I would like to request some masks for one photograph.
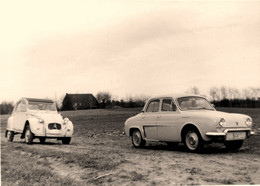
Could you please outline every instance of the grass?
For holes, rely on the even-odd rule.
[[[80,185],[91,184],[98,185],[106,183],[112,184],[118,181],[118,179],[124,179],[120,183],[125,184],[134,182],[137,183],[146,183],[147,179],[146,177],[148,173],[144,174],[136,170],[121,170],[117,178],[114,174],[123,165],[129,161],[126,157],[133,156],[145,157],[149,160],[153,156],[160,155],[165,152],[173,152],[165,145],[156,145],[147,147],[143,149],[136,149],[132,148],[130,143],[126,136],[122,135],[125,120],[130,117],[140,112],[141,108],[138,109],[92,110],[70,111],[62,112],[62,116],[70,118],[74,124],[74,135],[70,145],[64,147],[61,143],[54,140],[48,141],[43,145],[35,141],[33,145],[27,145],[19,141],[19,136],[15,136],[14,143],[6,143],[4,136],[8,115],[1,115],[1,161],[2,185]],[[260,127],[260,109],[221,108],[217,108],[217,110],[247,114],[253,118],[255,131]],[[244,151],[240,151],[241,155],[248,154],[260,155],[260,135],[247,139],[244,145]],[[222,184],[229,184],[238,183],[230,178],[204,178],[204,181]],[[201,174],[201,169],[184,169],[191,176],[187,179],[193,182],[192,175],[197,175]],[[72,171],[71,176],[65,176],[54,170],[54,166],[61,167],[62,171],[69,172],[75,169],[74,174]],[[217,153],[218,149],[214,151],[214,150],[204,155],[208,156],[213,153]],[[182,145],[175,152],[182,151]],[[96,179],[100,175],[108,175]],[[80,178],[75,180],[77,173]],[[152,179],[151,186],[155,183]],[[162,169],[159,166],[157,170]],[[176,154],[175,158],[179,158]]]
[[[17,148],[12,149],[12,145],[2,145],[1,162],[2,167],[1,171],[2,177],[2,185],[59,185],[78,185],[78,183],[74,180],[70,178],[61,178],[58,174],[54,173],[48,163],[44,162],[40,162],[39,159],[32,154],[30,156],[29,154],[25,155],[21,153],[23,151],[17,151]]]

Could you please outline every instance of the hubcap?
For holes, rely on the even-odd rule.
[[[189,149],[194,150],[196,149],[199,143],[199,139],[197,134],[195,132],[191,131],[186,135],[186,143]]]
[[[26,130],[25,136],[25,140],[27,144],[28,143],[30,134],[30,131],[28,130]]]
[[[141,141],[141,137],[139,132],[135,132],[133,135],[133,141],[136,146],[139,146]]]
[[[9,130],[7,133],[7,139],[10,140],[11,132]]]

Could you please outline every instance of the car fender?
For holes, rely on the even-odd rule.
[[[45,136],[44,131],[44,124],[39,123],[39,122],[38,118],[34,117],[29,117],[26,122],[24,126],[24,131],[25,129],[26,124],[29,124],[31,132],[34,134],[44,134]]]
[[[211,139],[209,138],[205,135],[197,124],[193,122],[188,122],[184,124],[181,126],[180,132],[179,130],[180,139],[182,139],[182,132],[185,126],[190,125],[194,125],[192,126],[196,127],[199,132],[201,136],[204,141],[208,141]]]
[[[8,118],[6,130],[13,131],[14,130],[13,127],[13,116],[11,116]]]
[[[74,131],[74,127],[72,122],[70,121],[69,120],[65,127],[66,132],[65,130],[65,136],[67,137],[71,137]]]
[[[131,136],[131,130],[136,129],[138,129],[139,130],[141,134],[143,139],[145,139],[145,136],[143,127],[135,125],[133,127],[132,125],[129,129],[129,136]]]

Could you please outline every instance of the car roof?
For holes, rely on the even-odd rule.
[[[205,97],[203,96],[194,94],[186,93],[175,93],[171,94],[166,94],[158,96],[152,97],[150,98],[153,99],[166,97],[170,97],[176,99],[182,97],[196,96],[197,97]]]
[[[49,99],[45,99],[33,98],[23,98],[21,99],[25,99],[29,102],[38,102],[51,103],[55,103],[53,101]]]

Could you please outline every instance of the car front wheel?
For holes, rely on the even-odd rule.
[[[7,140],[8,142],[12,142],[14,137],[14,132],[12,131],[7,131]]]
[[[228,141],[224,142],[224,144],[226,147],[227,148],[230,150],[237,150],[241,148],[243,144],[243,140],[238,140],[236,141]]]
[[[137,148],[143,147],[145,144],[145,140],[143,140],[140,132],[138,129],[135,129],[132,134],[131,136],[131,140],[134,147]]]
[[[71,137],[65,137],[63,138],[62,139],[62,143],[65,144],[69,144],[71,140]]]
[[[33,133],[31,131],[29,126],[26,127],[25,136],[25,142],[28,144],[32,144],[34,137]]]
[[[200,136],[200,135],[197,130],[195,130],[191,129],[193,130],[188,130],[185,135],[185,142],[184,140],[185,145],[188,150],[193,152],[201,150],[203,147],[203,141],[201,137]]]

